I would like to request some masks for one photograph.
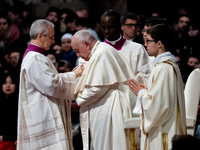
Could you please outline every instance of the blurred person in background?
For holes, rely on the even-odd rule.
[[[185,15],[179,15],[176,20],[176,22],[174,26],[175,33],[176,39],[175,38],[176,44],[176,50],[179,55],[180,56],[183,63],[187,63],[187,61],[189,57],[191,54],[192,49],[192,45],[191,38],[188,33],[190,24],[190,20],[189,16]]]
[[[67,29],[67,26],[65,22],[67,16],[71,16],[69,15],[74,14],[74,11],[68,8],[64,8],[60,10],[60,17],[61,15],[60,20],[60,31],[63,35],[66,31]]]
[[[147,30],[148,29],[152,26],[154,25],[163,23],[166,24],[167,22],[165,18],[162,18],[157,16],[153,16],[148,18],[145,20],[144,28],[142,29],[143,39],[145,43],[147,34],[146,32]]]
[[[134,14],[130,12],[127,12],[125,13],[121,16],[121,22],[122,26],[121,28],[123,32],[123,35],[125,39],[133,41],[141,44],[144,45],[144,43],[143,38],[138,35],[138,32],[140,32],[140,22],[138,18],[139,17]]]
[[[89,20],[88,18],[77,18],[76,23],[76,30],[78,31],[82,29],[86,29],[99,41],[101,41],[99,37],[98,36],[97,32],[91,28],[90,29],[89,23],[90,25]]]
[[[55,37],[54,35],[55,39],[55,44],[60,44],[60,39],[62,34],[61,33],[59,27],[60,29],[60,9],[56,7],[50,7],[46,12],[46,14],[45,19],[53,23],[55,27],[54,26],[55,33]]]
[[[62,51],[59,55],[59,60],[63,60],[61,59],[68,61],[70,63],[71,67],[72,70],[76,65],[76,61],[77,57],[76,52],[72,49],[71,42],[73,35],[69,33],[65,33],[61,38],[61,41]]]
[[[18,102],[18,84],[19,80],[14,74],[6,73],[1,77],[1,88],[0,94],[1,92],[0,107],[1,120],[0,127],[0,149],[3,150],[16,150],[17,130],[17,122]]]
[[[15,41],[16,40],[19,38],[20,34],[18,27],[16,25],[11,23],[10,19],[6,16],[2,14],[0,14],[0,42],[2,42],[2,43],[5,48],[11,46],[11,43],[12,45]]]

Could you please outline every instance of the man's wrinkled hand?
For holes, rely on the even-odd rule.
[[[71,71],[74,72],[76,74],[76,78],[82,75],[83,72],[85,68],[83,65],[81,65],[76,67]]]

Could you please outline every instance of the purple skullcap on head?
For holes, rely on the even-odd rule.
[[[71,40],[73,36],[73,35],[69,33],[65,33],[61,38],[61,42],[63,39],[70,39]]]

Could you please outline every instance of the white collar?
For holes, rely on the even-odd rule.
[[[95,52],[96,48],[100,42],[101,41],[97,41],[94,45],[90,53],[89,58],[91,58],[92,54]]]
[[[116,45],[114,44],[120,40],[122,36],[120,34],[120,38],[114,41],[112,41],[106,40],[113,45]]]
[[[176,62],[176,58],[174,57],[175,56],[170,53],[170,52],[167,52],[163,53],[157,56],[154,60],[154,65],[161,61],[165,59],[168,59]]]

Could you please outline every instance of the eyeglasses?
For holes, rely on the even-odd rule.
[[[16,60],[20,58],[20,56],[14,56],[9,58],[12,60],[15,59]]]
[[[129,28],[132,28],[134,25],[134,27],[138,27],[140,25],[136,24],[130,24],[132,23],[128,24],[123,24],[125,25]]]
[[[141,32],[143,35],[147,30],[146,29],[142,29]]]
[[[44,35],[44,36],[48,36],[51,40],[55,40],[55,37],[53,37],[48,35]]]
[[[147,46],[150,42],[154,42],[156,40],[152,40],[146,39],[146,42]]]

